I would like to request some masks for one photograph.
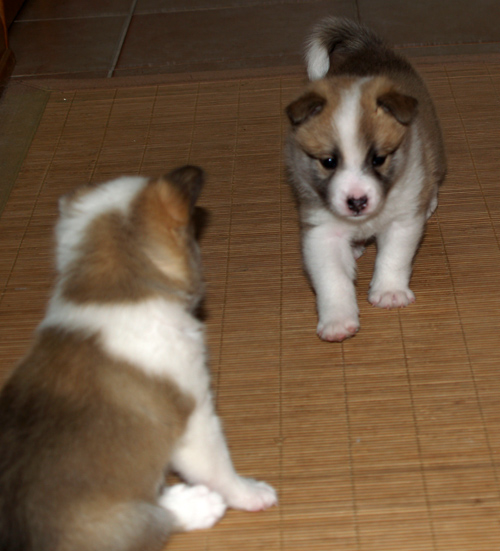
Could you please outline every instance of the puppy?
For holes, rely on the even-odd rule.
[[[378,249],[375,269],[368,298],[373,305],[383,308],[404,307],[416,300],[409,286],[413,259],[422,237],[426,221],[437,206],[438,188],[445,176],[446,164],[440,128],[431,99],[424,83],[409,63],[387,47],[369,30],[349,20],[328,17],[313,30],[306,53],[308,75],[311,81],[303,94],[285,109],[291,124],[286,151],[290,180],[299,204],[304,262],[316,294],[319,320],[316,333],[325,341],[341,341],[356,334],[359,323],[354,283],[356,258],[361,255],[365,241],[375,237]]]
[[[193,314],[203,294],[199,251],[193,236],[191,217],[204,175],[197,167],[183,167],[160,179],[151,181],[141,177],[125,177],[99,186],[82,188],[60,202],[61,217],[56,229],[58,281],[31,350],[10,377],[0,394],[0,550],[5,551],[138,551],[161,550],[170,532],[210,527],[223,516],[227,506],[254,512],[276,504],[276,492],[267,484],[236,475],[211,398],[203,327]],[[165,488],[165,471],[169,466],[188,483]]]

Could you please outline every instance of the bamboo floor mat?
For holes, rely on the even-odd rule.
[[[0,221],[0,358],[3,377],[27,348],[33,329],[41,319],[53,279],[52,234],[58,196],[83,182],[109,179],[125,173],[155,175],[187,162],[203,165],[210,177],[199,202],[210,214],[201,240],[208,291],[205,306],[214,390],[236,466],[241,473],[266,480],[279,490],[280,507],[257,514],[232,511],[212,530],[175,535],[167,546],[170,551],[242,550],[291,551],[498,551],[500,544],[500,67],[495,61],[460,62],[436,60],[420,67],[431,89],[441,117],[449,156],[449,173],[416,261],[412,283],[418,302],[404,310],[386,311],[373,308],[365,300],[376,254],[372,246],[358,262],[358,296],[362,331],[344,344],[325,344],[315,336],[315,301],[301,267],[297,216],[283,168],[282,145],[287,125],[282,109],[301,89],[303,75],[123,86],[85,86],[50,90],[45,110]]]

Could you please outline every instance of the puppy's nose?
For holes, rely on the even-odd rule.
[[[352,197],[347,200],[347,204],[349,209],[356,214],[358,214],[365,209],[368,203],[368,198],[366,195],[359,198],[356,198]]]

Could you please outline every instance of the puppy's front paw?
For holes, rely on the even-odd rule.
[[[178,484],[167,489],[160,498],[160,505],[174,514],[177,522],[178,528],[185,531],[210,528],[224,515],[226,509],[226,505],[222,496],[203,485],[190,486],[185,484]]]
[[[415,302],[415,294],[408,288],[404,289],[386,290],[371,290],[368,297],[369,302],[374,306],[388,309],[408,306],[410,304]]]
[[[436,209],[438,205],[438,200],[437,193],[431,200],[426,214],[426,218],[429,219],[432,215]]]
[[[317,334],[322,340],[330,342],[341,342],[346,339],[355,335],[359,330],[359,322],[357,316],[352,316],[347,318],[326,320],[320,320],[317,327]]]
[[[264,482],[248,478],[239,477],[237,484],[226,498],[229,506],[237,509],[254,512],[263,510],[277,504],[278,500],[276,492],[271,486]]]

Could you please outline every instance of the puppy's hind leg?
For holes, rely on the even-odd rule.
[[[273,488],[265,483],[239,476],[234,469],[222,430],[220,422],[213,409],[211,400],[206,399],[203,404],[198,405],[189,420],[186,432],[172,456],[171,466],[188,482],[192,484],[202,484],[221,495],[229,506],[238,509],[253,511],[263,510],[277,503],[277,496]]]
[[[204,486],[188,486],[180,484],[166,489],[160,497],[157,504],[146,502],[133,502],[107,507],[88,506],[80,510],[72,522],[66,524],[65,535],[58,540],[58,545],[47,547],[51,551],[94,551],[103,549],[117,551],[161,551],[171,533],[176,532],[208,528],[214,525],[224,514],[226,506],[222,497]]]
[[[50,547],[51,551],[94,551],[102,549],[117,551],[161,551],[165,544],[170,534],[178,529],[177,520],[174,514],[159,505],[146,502],[131,502],[114,505],[101,503],[97,506],[93,504],[79,509],[70,521],[64,523],[64,530],[60,532],[56,545]]]

